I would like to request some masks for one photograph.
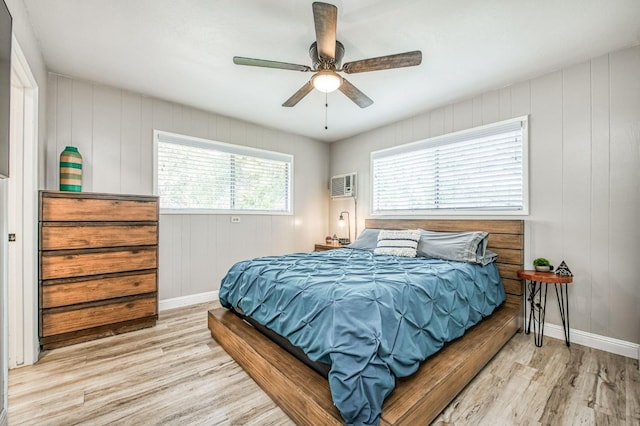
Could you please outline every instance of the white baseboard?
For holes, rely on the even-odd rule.
[[[630,358],[640,358],[640,345],[630,342],[578,330],[570,329],[570,342],[582,345],[620,355]],[[544,330],[545,335],[551,337],[563,340],[565,339],[563,329],[561,325],[550,324],[546,323]]]
[[[218,296],[218,290],[215,291],[207,292],[167,299],[159,301],[159,311],[171,309],[188,306],[200,303],[204,303],[213,301],[217,300]]]

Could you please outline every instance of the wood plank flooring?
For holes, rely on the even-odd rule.
[[[221,348],[211,337],[207,325],[207,311],[220,305],[209,303],[162,312],[156,327],[45,352],[36,365],[11,370],[9,374],[9,425],[15,425],[289,425],[294,424]],[[543,348],[535,348],[531,337],[518,333],[432,424],[439,425],[495,424],[566,425],[640,424],[640,373],[635,360],[576,345],[568,349],[562,341],[545,337]]]

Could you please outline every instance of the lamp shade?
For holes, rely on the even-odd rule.
[[[318,90],[322,92],[329,93],[334,91],[339,88],[342,82],[342,78],[337,74],[333,71],[329,70],[321,70],[312,77],[311,81],[314,87]]]

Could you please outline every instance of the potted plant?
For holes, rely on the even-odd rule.
[[[550,271],[554,268],[553,267],[548,259],[540,257],[533,260],[533,264],[535,268],[536,271]]]

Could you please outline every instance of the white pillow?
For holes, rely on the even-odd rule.
[[[420,240],[421,234],[419,230],[381,230],[378,235],[378,241],[376,249],[374,251],[375,254],[379,254],[408,257],[416,257],[418,241]]]

